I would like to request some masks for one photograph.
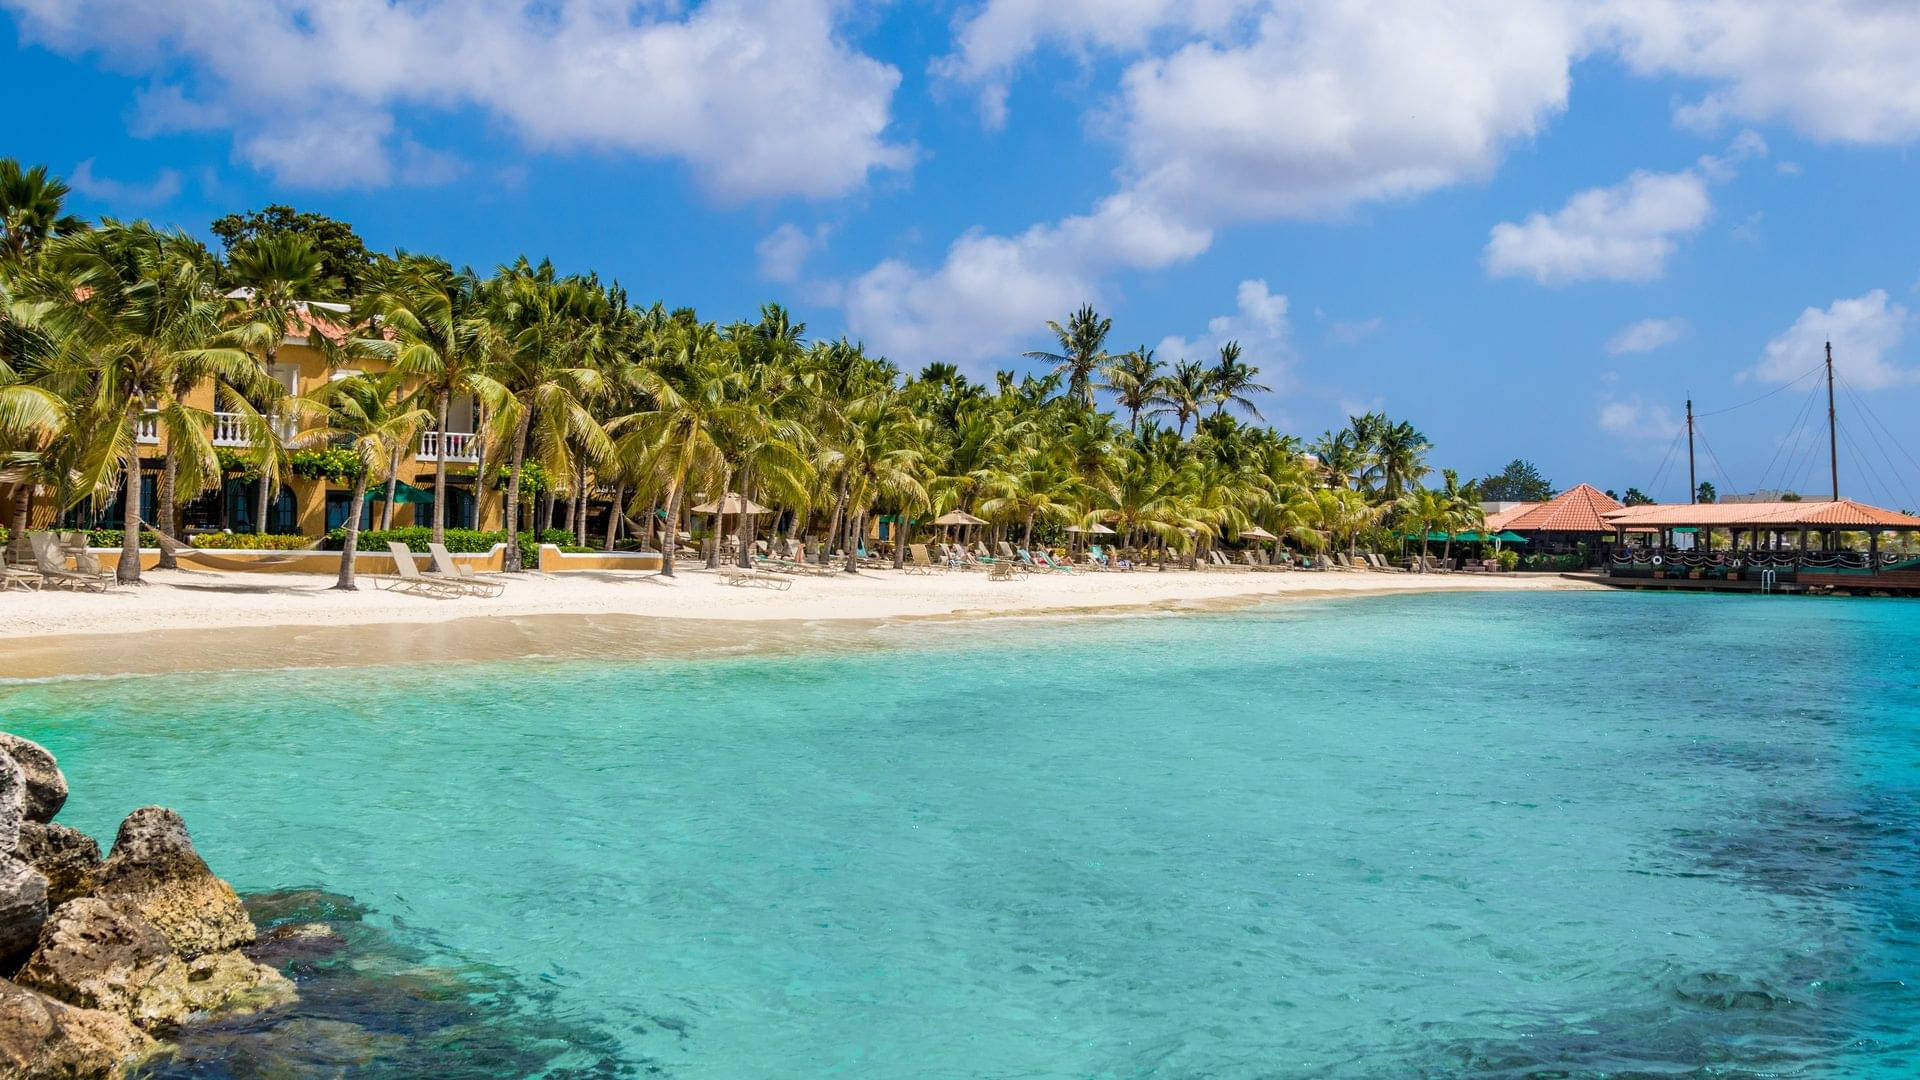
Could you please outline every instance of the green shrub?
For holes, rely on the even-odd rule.
[[[359,533],[358,550],[384,552],[387,542],[403,543],[417,553],[424,553],[432,539],[432,529],[418,526],[385,530],[364,530]],[[450,553],[487,553],[496,544],[504,543],[507,537],[503,531],[483,531],[449,528],[444,531],[444,545]],[[523,568],[537,567],[537,544],[532,536],[523,533],[518,538]],[[345,528],[335,528],[327,533],[323,546],[328,550],[341,550],[345,544]]]
[[[1516,569],[1520,561],[1519,553],[1511,549],[1502,549],[1497,553],[1496,558],[1501,570],[1510,572]]]
[[[350,450],[343,448],[331,448],[322,450],[302,450],[293,452],[289,457],[291,471],[296,475],[310,479],[322,479],[342,483],[351,482],[365,471],[365,463]]]
[[[299,550],[312,546],[313,538],[296,534],[264,534],[219,532],[197,534],[189,541],[193,547],[204,549],[254,550]]]
[[[540,463],[532,461],[523,461],[520,473],[520,497],[524,499],[543,493],[551,487],[547,471]],[[492,485],[495,490],[505,492],[509,486],[512,471],[505,465],[498,465],[492,472]]]
[[[86,530],[90,547],[120,548],[123,544],[125,531],[117,529],[94,529]],[[141,530],[138,542],[141,548],[158,548],[158,538],[151,531]]]

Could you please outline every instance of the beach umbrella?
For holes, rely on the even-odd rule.
[[[769,509],[761,506],[736,493],[729,493],[721,499],[707,502],[693,507],[691,512],[701,514],[742,514],[759,515],[773,512]]]
[[[962,510],[956,509],[940,516],[932,521],[934,525],[946,526],[963,525],[968,526],[989,524],[985,520]]]
[[[433,500],[432,493],[404,482],[395,482],[394,504],[431,504]],[[382,484],[366,493],[367,502],[386,501],[386,486]]]
[[[1241,538],[1252,538],[1258,540],[1274,540],[1278,539],[1275,535],[1260,527],[1254,526],[1247,529],[1241,530],[1239,534]]]

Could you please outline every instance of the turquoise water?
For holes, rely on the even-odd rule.
[[[551,661],[0,685],[0,719],[57,751],[76,788],[64,819],[104,838],[135,804],[179,807],[211,863],[244,891],[313,887],[353,897],[394,933],[438,959],[506,974],[514,1003],[598,1033],[601,1044],[552,1058],[553,1075],[782,1076],[1909,1076],[1920,1070],[1920,801],[1920,606],[1905,602],[1546,593],[1387,597],[1178,618],[908,627],[837,655],[609,664]]]

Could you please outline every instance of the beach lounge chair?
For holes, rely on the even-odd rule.
[[[455,583],[427,577],[419,571],[415,556],[406,544],[389,541],[387,546],[395,564],[395,576],[370,575],[378,588],[390,591],[440,598],[452,598],[468,594],[468,590]]]
[[[757,587],[783,591],[789,590],[793,582],[791,577],[768,570],[756,568],[743,568],[736,565],[725,564],[718,571],[723,582],[728,585],[742,587]]]
[[[18,588],[24,591],[30,590],[37,591],[42,587],[43,579],[38,571],[29,567],[0,564],[0,591]]]
[[[104,592],[112,578],[99,575],[77,572],[66,567],[66,554],[53,533],[44,531],[29,532],[29,542],[43,587],[49,583],[64,588],[77,588]]]
[[[1036,560],[1055,573],[1074,574],[1078,572],[1071,566],[1054,558],[1043,550],[1035,553]]]
[[[903,568],[906,572],[918,574],[931,575],[935,570],[944,568],[930,557],[927,545],[923,543],[908,544],[908,558]]]
[[[988,564],[988,581],[1006,581],[1013,580],[1024,570],[1015,562],[1002,559]]]
[[[482,578],[457,564],[443,544],[429,543],[429,549],[435,570],[443,578],[465,589],[473,595],[490,598],[499,596],[504,590],[504,582]]]

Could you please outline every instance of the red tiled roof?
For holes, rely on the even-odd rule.
[[[1582,483],[1543,503],[1527,503],[1487,517],[1488,531],[1543,532],[1611,532],[1614,527],[1606,521],[1603,515],[1621,509],[1621,504],[1590,485]]]
[[[1845,528],[1920,529],[1920,518],[1850,500],[1744,503],[1648,505],[1621,509],[1606,515],[1610,529],[1616,525],[1647,527],[1708,526],[1792,529],[1805,528]]]

